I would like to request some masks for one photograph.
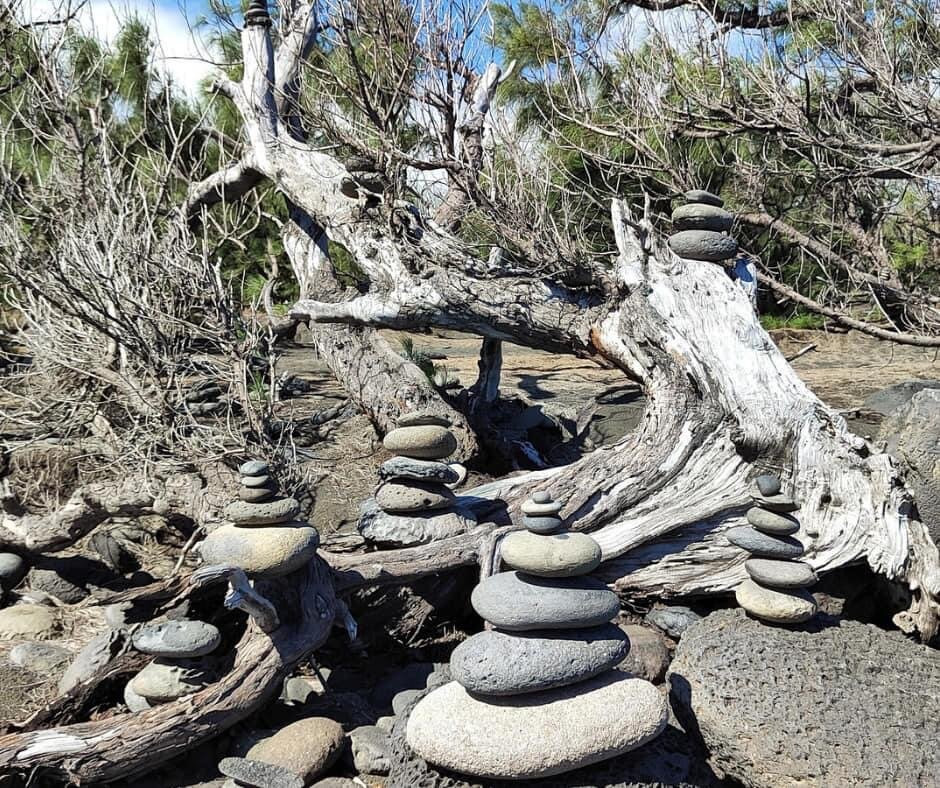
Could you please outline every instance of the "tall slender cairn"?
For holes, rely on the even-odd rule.
[[[629,640],[611,621],[619,612],[619,599],[602,583],[586,576],[602,561],[600,547],[591,536],[566,531],[559,515],[562,505],[542,491],[523,503],[525,531],[512,532],[501,543],[502,560],[514,570],[492,575],[475,588],[470,599],[475,611],[494,627],[470,637],[453,651],[450,666],[454,680],[432,691],[415,706],[407,723],[406,740],[417,754],[432,764],[476,777],[510,779],[550,777],[617,756],[650,741],[661,733],[667,722],[666,700],[651,683],[612,669],[628,654]]]
[[[702,190],[692,190],[685,193],[686,203],[676,208],[671,215],[676,232],[668,238],[668,245],[673,252],[683,258],[700,261],[717,262],[734,257],[738,250],[738,243],[727,234],[733,223],[733,215],[723,209],[723,200],[712,193]]]
[[[459,505],[459,500],[450,487],[462,481],[462,466],[450,465],[442,461],[456,450],[458,442],[449,428],[451,424],[447,419],[432,413],[420,411],[404,415],[396,421],[396,427],[384,437],[383,447],[397,455],[382,465],[379,472],[380,482],[374,496],[362,505],[359,528],[361,534],[372,541],[396,544],[414,544],[463,533],[476,523],[475,515]]]
[[[801,623],[813,617],[817,609],[815,601],[806,588],[816,583],[817,577],[810,565],[798,559],[804,554],[803,545],[793,536],[799,531],[800,523],[792,513],[799,509],[799,503],[782,493],[780,479],[772,475],[763,475],[756,478],[756,488],[753,493],[755,505],[747,513],[749,525],[729,529],[727,536],[731,543],[748,551],[753,556],[744,563],[749,577],[736,590],[737,601],[749,614],[768,622],[782,624]]]

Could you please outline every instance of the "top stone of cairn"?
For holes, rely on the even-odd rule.
[[[705,190],[690,190],[684,193],[684,197],[688,202],[695,203],[699,203],[719,207],[723,207],[724,203],[720,197],[712,193]]]
[[[240,475],[250,477],[263,476],[268,474],[269,464],[262,460],[249,460],[241,465],[238,470]]]
[[[383,441],[384,447],[389,451],[399,455],[411,458],[433,460],[442,459],[452,454],[457,448],[457,442],[453,434],[444,426],[437,424],[420,425],[399,427],[388,432]]]
[[[755,482],[761,496],[773,496],[781,493],[781,484],[780,480],[777,476],[770,474],[764,474],[757,477]]]

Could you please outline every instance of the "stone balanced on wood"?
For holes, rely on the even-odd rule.
[[[241,475],[240,499],[227,506],[224,515],[229,522],[212,531],[200,546],[200,552],[205,564],[239,566],[250,577],[275,577],[285,575],[304,566],[315,556],[319,543],[319,535],[316,529],[307,522],[297,519],[301,506],[295,498],[278,495],[278,486],[270,474],[268,464],[258,459],[243,463],[239,470]]]
[[[399,544],[415,544],[464,532],[475,523],[474,515],[459,506],[459,501],[450,487],[462,480],[457,468],[442,461],[457,449],[457,441],[450,429],[451,423],[445,418],[429,412],[413,412],[398,419],[396,428],[387,433],[383,442],[384,447],[396,455],[381,466],[379,473],[381,480],[373,498],[363,503],[359,526],[361,534],[372,541]]]
[[[668,238],[668,244],[674,253],[683,258],[702,261],[717,262],[734,257],[738,250],[737,242],[727,234],[733,223],[733,216],[723,209],[723,201],[718,196],[702,190],[690,190],[684,196],[687,202],[673,211],[672,220],[676,232]]]
[[[407,744],[421,757],[435,765],[474,776],[495,779],[545,778],[611,758],[652,740],[662,732],[668,719],[665,699],[652,684],[612,669],[626,657],[630,641],[611,620],[618,614],[619,600],[603,583],[586,576],[601,563],[600,546],[588,535],[566,531],[559,515],[562,505],[545,492],[536,494],[522,505],[526,530],[510,533],[501,543],[502,560],[514,570],[490,576],[472,591],[472,607],[494,627],[471,637],[453,651],[450,666],[454,680],[432,691],[413,708],[406,729]]]
[[[749,525],[729,529],[727,536],[730,542],[748,551],[753,557],[744,562],[749,578],[736,589],[737,602],[750,614],[765,621],[780,624],[800,623],[812,618],[816,611],[815,600],[806,589],[818,580],[810,564],[798,560],[804,553],[803,545],[792,536],[798,532],[800,524],[793,514],[800,507],[793,499],[781,492],[780,480],[771,474],[757,477],[753,494],[755,505],[747,513]]]

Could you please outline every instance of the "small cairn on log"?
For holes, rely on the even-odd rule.
[[[380,483],[373,497],[362,504],[359,530],[364,537],[373,541],[400,545],[421,543],[465,532],[476,523],[475,515],[461,507],[451,487],[460,483],[466,474],[463,466],[442,462],[457,449],[457,441],[450,429],[451,422],[442,416],[423,411],[404,415],[396,421],[396,427],[385,436],[383,443],[385,448],[396,455],[382,465],[379,471]]]
[[[225,509],[225,519],[230,521],[211,532],[200,546],[200,554],[206,564],[239,567],[250,577],[275,577],[285,575],[300,568],[313,558],[319,545],[319,533],[308,522],[295,520],[300,511],[300,505],[296,499],[278,495],[278,485],[270,474],[268,464],[259,460],[253,460],[240,465],[241,482],[239,498]]]
[[[488,577],[474,589],[470,600],[477,613],[494,627],[470,637],[453,651],[450,668],[454,680],[432,691],[413,708],[407,724],[406,740],[413,751],[432,764],[476,777],[499,779],[545,778],[617,756],[658,737],[667,723],[666,700],[652,684],[613,669],[629,651],[629,639],[611,620],[619,613],[619,598],[602,583],[586,576],[601,562],[600,546],[588,535],[566,531],[559,515],[562,505],[542,491],[522,504],[526,530],[511,533],[501,541],[501,558],[514,569]]]
[[[791,513],[799,509],[798,503],[782,493],[780,479],[772,475],[757,476],[753,497],[755,504],[746,514],[750,525],[731,528],[726,534],[731,543],[749,552],[753,557],[744,562],[749,578],[736,589],[736,598],[740,606],[757,618],[774,624],[792,624],[805,622],[815,615],[817,609],[814,597],[805,589],[817,582],[817,576],[810,565],[798,559],[804,554],[803,545],[793,536],[800,528],[799,522]]]
[[[738,251],[738,243],[727,234],[733,223],[733,215],[723,209],[723,199],[709,192],[702,190],[691,190],[684,194],[686,203],[676,208],[671,215],[676,232],[668,238],[668,244],[671,250],[680,257],[693,260],[712,262],[718,262],[735,257]]]

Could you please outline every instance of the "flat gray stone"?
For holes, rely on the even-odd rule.
[[[585,680],[614,667],[626,657],[631,644],[623,631],[612,623],[593,628],[507,634],[496,630],[481,631],[464,641],[452,652],[450,666],[453,678],[472,693],[497,696],[515,695],[559,687]]]
[[[803,589],[772,589],[759,584],[749,578],[739,585],[735,592],[736,599],[739,605],[752,615],[765,621],[782,624],[796,624],[804,622],[813,617],[817,610],[814,597]]]
[[[678,207],[672,213],[673,226],[678,230],[709,230],[719,232],[731,230],[734,220],[734,216],[720,207],[701,203],[689,203]]]
[[[277,487],[272,485],[261,487],[247,487],[241,486],[239,490],[239,500],[250,503],[257,503],[267,501],[274,497],[277,491]]]
[[[306,523],[286,523],[262,528],[227,524],[221,526],[208,535],[198,548],[203,561],[211,565],[237,565],[252,577],[281,576],[301,568],[315,556],[319,543],[319,535],[315,528]]]
[[[788,536],[772,536],[761,532],[750,526],[736,526],[725,532],[728,541],[758,557],[786,559],[798,558],[803,555],[804,549],[800,541]]]
[[[42,605],[21,603],[0,610],[0,639],[49,639],[59,630],[59,619],[54,609]]]
[[[534,534],[527,531],[516,531],[506,535],[500,542],[500,553],[503,561],[512,568],[541,577],[574,577],[592,572],[601,563],[601,549],[597,542],[587,534],[568,532],[551,535]]]
[[[781,493],[781,484],[780,480],[777,476],[769,474],[763,474],[756,477],[755,482],[759,491],[762,496],[771,496]]]
[[[267,474],[269,470],[269,466],[268,463],[262,460],[249,460],[241,465],[238,470],[238,471],[241,476],[263,476]]]
[[[389,432],[383,440],[384,447],[389,451],[409,458],[435,460],[442,459],[452,454],[457,448],[457,441],[453,434],[445,427],[437,425],[399,427]]]
[[[16,586],[25,575],[28,570],[28,566],[21,556],[13,553],[0,553],[0,587],[4,590],[9,590]]]
[[[464,774],[495,779],[546,778],[628,752],[656,738],[667,725],[668,711],[665,697],[650,683],[613,670],[573,686],[499,699],[475,697],[455,681],[431,691],[410,711],[405,740],[414,752],[432,764]]]
[[[699,189],[694,189],[684,193],[685,200],[691,203],[697,203],[719,207],[724,206],[724,201],[718,196],[708,191]]]
[[[772,535],[791,535],[799,531],[800,523],[793,517],[781,512],[776,512],[758,507],[751,507],[747,513],[747,520],[754,528],[764,533]]]
[[[242,501],[233,502],[226,507],[224,514],[225,519],[242,526],[255,525],[268,525],[288,522],[294,519],[300,512],[300,504],[293,498],[288,497],[261,503],[250,503]]]
[[[458,505],[449,510],[398,514],[383,512],[375,503],[375,499],[368,499],[361,505],[358,529],[361,535],[370,542],[386,546],[407,546],[426,543],[465,533],[475,527],[477,523],[474,513],[460,507],[458,498]]]
[[[453,491],[442,484],[415,481],[399,482],[392,481],[382,484],[377,490],[375,496],[375,502],[383,511],[391,513],[406,513],[428,511],[448,508],[453,505],[455,498]]]
[[[74,653],[67,648],[53,643],[37,642],[20,643],[11,649],[9,655],[9,660],[11,664],[40,674],[53,672],[62,667],[72,659]]]
[[[407,479],[418,481],[437,482],[444,484],[454,484],[460,481],[460,476],[456,470],[444,463],[400,457],[395,457],[383,463],[379,470],[379,476],[384,480]]]
[[[761,585],[776,588],[802,588],[812,586],[818,581],[818,577],[810,565],[801,561],[787,561],[755,558],[745,561],[745,568],[751,578]]]
[[[244,476],[241,480],[241,486],[248,488],[256,488],[269,486],[275,482],[269,475],[259,475],[257,476]]]
[[[720,261],[734,257],[738,251],[738,244],[733,238],[714,231],[704,230],[682,230],[670,236],[667,242],[671,250],[680,257],[693,260],[715,262]]]
[[[523,526],[532,533],[541,534],[552,534],[563,528],[564,522],[559,516],[536,516],[524,515],[522,519]]]
[[[232,778],[240,785],[252,788],[304,788],[304,782],[301,777],[282,767],[245,758],[228,757],[221,760],[218,766],[219,771],[224,775]]]
[[[110,629],[93,637],[78,653],[65,671],[58,683],[59,695],[64,694],[74,687],[90,678],[101,668],[110,662],[116,652],[123,644],[123,638],[115,631]]]
[[[193,620],[172,620],[159,623],[146,625],[135,632],[132,638],[134,648],[143,653],[161,657],[191,658],[207,655],[218,647],[221,637],[219,630],[213,625],[205,622]]]
[[[355,769],[361,774],[387,775],[390,769],[389,756],[389,736],[387,732],[374,725],[359,727],[349,732],[348,736]]]
[[[500,573],[487,578],[475,587],[471,595],[471,603],[477,614],[498,628],[511,631],[546,629],[578,629],[607,623],[619,613],[619,599],[601,582],[588,577],[545,579],[529,576],[513,571]]]
[[[656,608],[652,610],[645,616],[645,620],[663,631],[672,638],[678,640],[682,635],[692,624],[701,619],[700,615],[687,607],[681,606],[668,606],[660,608]]]
[[[524,515],[541,517],[546,516],[557,516],[563,507],[562,502],[553,500],[543,501],[537,501],[531,498],[521,504],[521,510]],[[544,495],[538,493],[536,495]]]
[[[933,745],[940,737],[940,651],[917,643],[900,633],[853,621],[821,617],[797,628],[770,627],[749,618],[741,610],[721,610],[690,628],[678,647],[670,673],[672,704],[680,721],[692,721],[710,750],[715,769],[726,772],[735,783],[760,788],[788,786],[934,786],[940,773],[940,748]]]
[[[204,666],[198,663],[181,662],[159,658],[151,662],[130,680],[129,684],[131,691],[152,703],[167,702],[198,691],[210,682],[210,675]]]
[[[74,582],[76,578],[72,573],[68,578],[62,573],[59,563],[54,559],[41,565],[34,566],[30,571],[28,577],[28,583],[31,590],[45,593],[66,604],[76,604],[82,601],[88,596],[89,592],[84,583]]]
[[[760,507],[777,512],[790,512],[797,511],[800,507],[799,503],[789,496],[782,494],[771,495],[767,496],[759,494],[759,491],[755,489],[752,498],[755,504]]]
[[[423,426],[435,426],[450,427],[453,422],[445,416],[425,410],[404,414],[396,420],[396,427]]]

